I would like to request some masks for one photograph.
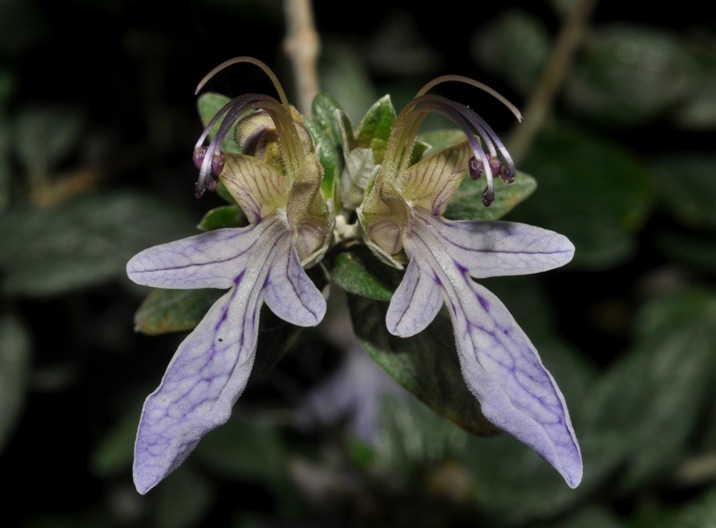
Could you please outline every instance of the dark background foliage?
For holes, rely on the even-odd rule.
[[[346,351],[320,331],[304,331],[277,367],[245,392],[236,419],[210,437],[181,470],[144,498],[130,484],[131,444],[142,400],[155,387],[181,335],[147,336],[133,331],[133,315],[147,293],[124,278],[126,259],[145,247],[192,234],[204,211],[222,202],[216,195],[194,199],[191,153],[200,130],[193,88],[209,69],[232,56],[251,55],[269,63],[292,94],[291,67],[282,50],[285,26],[281,1],[6,0],[0,3],[0,471],[4,483],[3,526],[413,526],[716,527],[716,418],[713,387],[716,370],[716,239],[716,18],[704,4],[690,1],[639,8],[607,0],[596,3],[581,44],[540,130],[518,165],[538,181],[537,192],[508,216],[567,234],[578,248],[573,264],[542,277],[487,281],[531,336],[566,395],[585,456],[585,483],[570,491],[541,460],[504,435],[492,440],[471,437],[418,404],[390,398],[382,405],[378,444],[356,442],[342,422],[313,432],[296,426],[295,410],[307,393],[335,372]],[[486,81],[524,108],[537,86],[565,22],[564,11],[581,2],[441,2],[419,9],[415,2],[314,2],[316,24],[322,41],[321,82],[356,121],[378,97],[390,92],[398,110],[426,80],[452,72]],[[507,139],[516,131],[508,111],[472,89],[452,85],[443,93],[474,108]],[[233,67],[212,81],[211,89],[231,95],[273,90],[257,69]],[[357,388],[356,407],[374,404]]]

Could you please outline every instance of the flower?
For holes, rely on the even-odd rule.
[[[128,277],[138,284],[163,288],[220,288],[229,290],[210,309],[203,319],[181,344],[170,363],[160,385],[145,401],[135,444],[134,479],[138,491],[144,494],[180,465],[205,434],[228,421],[232,407],[246,386],[255,357],[260,308],[264,302],[280,318],[298,326],[312,326],[320,322],[326,311],[325,299],[303,269],[319,261],[328,248],[334,224],[332,208],[321,193],[322,170],[309,135],[296,112],[290,107],[277,80],[262,62],[240,56],[217,67],[205,80],[224,67],[239,62],[249,62],[262,68],[274,82],[282,101],[264,95],[248,94],[234,98],[221,109],[200,137],[194,157],[201,169],[196,189],[198,195],[222,182],[248,217],[249,226],[220,229],[144,250],[131,259],[127,265]],[[224,153],[220,150],[227,133],[235,126],[243,154]],[[201,146],[213,127],[221,120],[219,130],[207,148]]]
[[[383,161],[367,188],[365,199],[357,211],[366,243],[381,260],[397,268],[407,264],[405,275],[391,299],[386,318],[387,328],[394,335],[408,337],[423,331],[445,303],[451,317],[462,374],[469,389],[478,400],[486,418],[530,447],[548,461],[563,477],[570,487],[577,487],[582,477],[581,454],[564,399],[553,378],[543,365],[535,348],[501,301],[484,287],[471,279],[542,272],[569,263],[575,248],[566,237],[544,229],[506,221],[449,221],[442,215],[466,172],[475,178],[485,173],[487,181],[482,200],[488,206],[494,198],[493,173],[511,182],[515,174],[514,166],[504,147],[490,127],[471,109],[443,97],[424,94],[435,84],[449,80],[462,81],[483,88],[479,83],[462,77],[451,76],[439,78],[425,86],[398,116],[390,136]],[[411,164],[411,154],[419,127],[429,113],[442,114],[455,122],[466,135],[467,141]]]

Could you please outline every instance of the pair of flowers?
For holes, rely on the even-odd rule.
[[[260,309],[264,302],[277,316],[294,325],[307,327],[317,325],[326,313],[326,300],[304,269],[319,263],[328,250],[349,239],[362,240],[383,263],[406,271],[389,304],[386,323],[391,334],[408,338],[425,330],[444,304],[450,314],[463,378],[489,421],[527,444],[557,469],[571,487],[578,486],[583,472],[580,451],[562,395],[530,341],[498,298],[472,279],[542,272],[568,263],[575,249],[566,237],[534,226],[500,221],[449,221],[442,216],[465,175],[487,179],[482,201],[488,207],[494,198],[494,175],[511,182],[515,174],[512,161],[494,132],[474,111],[451,100],[426,92],[441,81],[456,80],[487,88],[465,77],[441,77],[425,86],[398,115],[384,150],[354,149],[343,133],[344,169],[332,183],[309,125],[289,104],[277,79],[262,62],[242,56],[218,66],[201,84],[225,66],[245,61],[261,67],[275,84],[280,99],[258,94],[238,95],[219,110],[200,137],[193,157],[200,170],[196,191],[198,196],[222,183],[249,220],[245,227],[219,229],[145,250],[131,259],[127,266],[128,277],[140,284],[162,288],[219,288],[228,290],[180,345],[159,387],[145,401],[135,446],[134,479],[139,493],[145,493],[180,465],[206,433],[228,421],[232,407],[246,386],[255,359]],[[425,118],[435,112],[453,121],[466,136],[464,142],[424,157],[416,135]],[[232,131],[241,151],[240,155],[221,148]]]

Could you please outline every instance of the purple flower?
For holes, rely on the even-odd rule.
[[[134,478],[138,491],[144,494],[180,465],[205,434],[228,421],[233,405],[244,390],[254,362],[260,309],[264,302],[278,316],[295,325],[312,326],[320,322],[326,311],[326,301],[303,269],[319,261],[330,244],[334,222],[333,209],[320,190],[323,172],[309,135],[295,112],[288,104],[273,74],[258,60],[241,57],[223,64],[213,72],[235,62],[250,62],[263,68],[275,82],[282,101],[263,95],[250,94],[233,99],[220,111],[201,136],[194,159],[202,165],[196,194],[215,187],[219,179],[238,203],[250,222],[247,227],[220,229],[148,249],[133,257],[127,265],[127,274],[135,283],[161,288],[219,288],[229,290],[212,307],[191,334],[182,342],[169,365],[160,385],[145,401],[135,445]],[[225,154],[220,150],[226,134],[235,126],[245,132],[242,154]],[[201,146],[213,126],[223,118],[219,130],[207,148]]]
[[[386,319],[388,329],[392,334],[404,337],[413,336],[426,328],[444,304],[450,313],[462,372],[467,386],[477,399],[486,418],[530,447],[547,460],[564,478],[570,487],[576,487],[582,479],[581,454],[564,399],[553,378],[543,365],[535,348],[501,301],[473,279],[541,272],[564,265],[572,259],[574,247],[563,235],[528,225],[501,221],[450,221],[441,216],[466,173],[476,178],[485,173],[488,184],[482,196],[486,206],[495,197],[491,178],[496,173],[508,181],[514,179],[514,166],[501,142],[485,122],[470,109],[442,97],[424,94],[432,86],[446,80],[458,80],[482,87],[470,79],[446,76],[426,85],[398,116],[381,166],[368,185],[365,198],[358,212],[366,243],[381,260],[399,269],[408,263],[404,278],[392,297]],[[411,164],[410,155],[421,123],[429,113],[439,113],[451,119],[466,133],[467,141]]]

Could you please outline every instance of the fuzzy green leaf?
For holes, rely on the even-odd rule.
[[[222,290],[212,289],[178,290],[155,289],[148,295],[135,314],[134,321],[136,330],[148,335],[157,335],[172,332],[191,330],[199,323],[213,303],[224,293]]]
[[[197,228],[203,231],[208,231],[223,228],[231,228],[238,227],[245,223],[246,219],[239,207],[235,205],[228,205],[215,208],[208,211],[201,220]]]
[[[43,209],[26,206],[12,209],[0,216],[0,266],[3,270],[2,289],[8,294],[43,296],[64,293],[74,289],[90,287],[111,279],[125,277],[126,262],[136,253],[153,245],[186,236],[193,233],[192,221],[185,211],[172,207],[153,197],[135,192],[115,191],[110,194],[81,197],[54,209]]]
[[[387,331],[385,323],[387,304],[351,294],[349,301],[354,329],[363,348],[382,368],[402,386],[440,415],[451,420],[467,431],[479,435],[494,435],[498,430],[485,419],[481,412],[479,403],[466,387],[459,364],[450,320],[443,309],[428,328],[418,336],[407,338],[394,337]]]
[[[207,126],[211,120],[224,105],[229,102],[230,98],[220,94],[211,92],[207,92],[198,97],[197,104],[198,112],[203,126]],[[221,150],[228,153],[241,153],[240,149],[235,140],[234,135],[230,133],[226,137],[222,146]],[[208,137],[213,138],[217,132],[221,122],[221,119],[212,129]]]
[[[0,453],[11,436],[25,402],[28,389],[31,349],[30,335],[19,319],[8,315],[0,315],[0,396],[0,448]]]

